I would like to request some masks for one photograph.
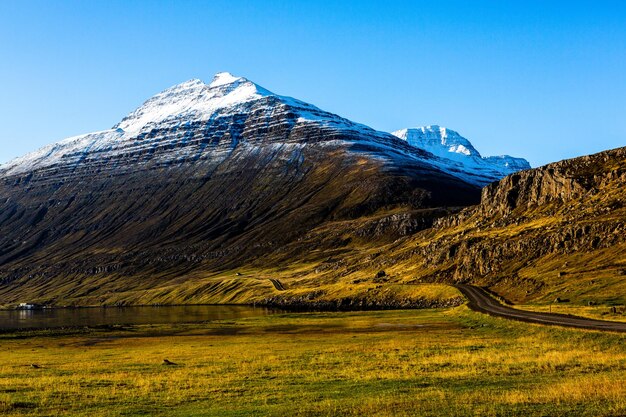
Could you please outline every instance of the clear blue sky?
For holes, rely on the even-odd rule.
[[[20,1],[0,0],[0,163],[46,144],[73,135],[109,128],[149,97],[167,87],[194,77],[209,81],[215,72],[228,71],[248,78],[276,93],[295,97],[383,131],[435,123],[454,129],[471,140],[483,155],[507,153],[528,158],[533,166],[561,159],[626,145],[626,1],[352,1],[151,1]]]

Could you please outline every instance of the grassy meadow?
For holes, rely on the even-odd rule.
[[[136,416],[145,415],[190,416],[199,415],[234,416],[248,415],[297,416],[373,415],[380,416],[427,415],[626,416],[626,335],[550,327],[513,322],[474,313],[464,306],[452,309],[332,313],[299,313],[180,325],[154,325],[92,329],[21,332],[0,334],[0,414],[8,416]],[[163,365],[165,357],[177,365]]]

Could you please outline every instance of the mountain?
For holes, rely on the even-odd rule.
[[[437,220],[433,227],[397,241],[386,249],[387,255],[365,263],[357,259],[345,262],[347,269],[375,270],[386,265],[388,275],[395,277],[396,282],[419,282],[472,283],[486,286],[510,301],[517,303],[563,303],[586,306],[599,304],[608,307],[626,304],[626,181],[626,147],[553,163],[510,175],[483,188],[480,204],[467,208],[456,214]]]
[[[291,304],[316,304],[337,292],[336,286],[352,288],[352,294],[339,300],[339,306],[356,300],[357,304],[378,301],[387,306],[415,306],[402,303],[409,288],[430,288],[429,284],[446,284],[469,283],[486,287],[508,301],[547,310],[549,305],[557,312],[589,315],[597,318],[616,319],[622,316],[626,301],[626,147],[566,160],[512,174],[483,188],[480,203],[436,220],[431,227],[389,242],[384,242],[319,261],[309,268],[297,270],[297,276],[283,273],[285,283],[298,289],[298,297],[286,298]],[[334,283],[320,296],[316,283]]]
[[[625,225],[626,147],[529,169],[527,161],[509,156],[483,158],[467,139],[448,129],[432,126],[387,134],[350,121],[293,98],[276,95],[246,79],[221,72],[209,85],[194,79],[158,93],[109,130],[67,139],[0,166],[0,305],[33,301],[61,305],[185,303],[251,303],[343,308],[451,306],[463,301],[452,290],[420,284],[469,282],[485,286],[516,303],[626,304],[626,234]]]
[[[355,251],[429,227],[436,218],[478,202],[480,191],[472,174],[460,169],[447,171],[450,161],[414,147],[390,134],[371,129],[292,98],[277,95],[244,78],[220,72],[209,85],[193,79],[155,95],[109,130],[69,138],[0,166],[0,305],[24,300],[58,304],[140,303],[225,301],[240,302],[244,293],[272,288],[265,280],[216,281],[208,278],[213,274],[253,265],[259,271],[296,263],[311,264],[345,252]],[[230,298],[209,298],[216,293],[228,286]]]
[[[486,185],[503,177],[513,173],[531,168],[529,162],[522,158],[516,158],[508,155],[484,157],[475,149],[471,142],[455,131],[435,125],[431,125],[422,127],[402,129],[391,133],[412,146],[429,152],[439,157],[450,161],[447,171],[452,172],[460,170],[466,172],[465,179],[480,186]]]

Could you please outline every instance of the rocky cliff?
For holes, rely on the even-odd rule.
[[[396,262],[405,263],[410,259],[423,267],[420,278],[424,280],[473,282],[488,285],[517,301],[554,297],[592,302],[622,299],[626,293],[626,186],[626,147],[563,161],[511,175],[482,189],[481,204],[437,221],[434,228],[416,235],[405,248],[414,246],[400,254]]]
[[[554,163],[533,170],[516,173],[485,187],[482,191],[480,208],[481,214],[488,217],[498,215],[507,216],[516,211],[522,212],[536,207],[555,203],[564,204],[573,200],[585,197],[590,198],[596,194],[601,193],[605,194],[612,192],[615,187],[619,188],[619,184],[626,184],[626,173],[623,162],[626,157],[626,150],[623,148]]]

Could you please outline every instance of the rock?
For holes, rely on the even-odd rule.
[[[573,254],[587,255],[597,250],[615,248],[626,242],[626,228],[623,221],[626,212],[618,202],[626,197],[623,184],[626,179],[626,147],[547,165],[543,167],[519,172],[483,188],[480,205],[464,209],[460,213],[435,221],[432,231],[420,235],[424,238],[417,241],[412,256],[415,262],[421,263],[423,268],[433,270],[437,280],[447,282],[479,277],[488,282],[506,282],[507,287],[529,288],[537,294],[545,284],[544,280],[517,276],[518,272],[543,259],[550,259]],[[586,196],[592,192],[602,198],[591,200]],[[567,271],[552,272],[560,277],[566,277]],[[563,261],[561,268],[573,268]],[[511,229],[511,225],[526,226],[526,227]],[[559,220],[563,212],[571,213]],[[607,217],[603,213],[615,213]],[[605,267],[614,267],[610,262]],[[544,221],[546,226],[538,227]],[[446,236],[438,239],[438,235]]]

